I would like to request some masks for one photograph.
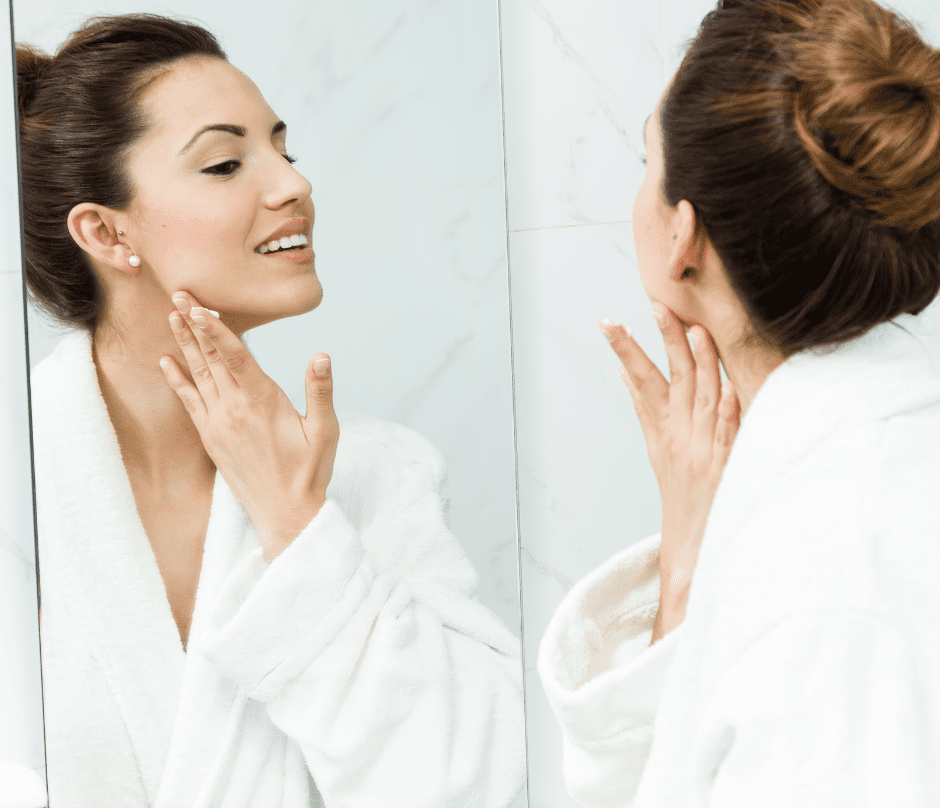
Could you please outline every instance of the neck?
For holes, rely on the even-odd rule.
[[[772,348],[758,345],[743,345],[740,340],[724,340],[719,337],[715,342],[721,362],[729,379],[733,384],[739,400],[741,415],[745,415],[757,393],[771,373],[785,361],[784,355]]]
[[[194,423],[178,397],[166,381],[158,363],[162,356],[173,356],[188,377],[188,367],[170,328],[168,318],[172,305],[152,307],[152,315],[142,308],[130,324],[118,322],[99,330],[94,339],[93,353],[100,389],[117,436],[127,473],[143,478],[150,485],[166,489],[214,476],[214,465],[206,452]]]

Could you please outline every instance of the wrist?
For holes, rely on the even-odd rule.
[[[325,503],[323,495],[311,499],[274,518],[267,518],[256,522],[259,539],[268,560],[272,561],[290,545],[303,531],[318,514]]]

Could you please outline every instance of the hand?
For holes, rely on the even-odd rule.
[[[189,294],[180,291],[173,296],[188,313],[171,312],[170,323],[190,371],[191,383],[175,360],[165,356],[160,363],[167,380],[193,420],[208,455],[245,508],[255,526],[267,556],[271,561],[293,541],[320,510],[332,475],[340,428],[332,403],[332,378],[328,354],[318,353],[309,360],[306,377],[307,413],[302,418],[281,389],[264,373],[239,338]]]
[[[696,345],[695,356],[691,353],[681,321],[662,304],[654,303],[654,313],[662,331],[669,362],[669,383],[622,326],[601,324],[602,329],[623,364],[620,373],[629,389],[646,441],[649,457],[660,488],[663,518],[660,558],[661,596],[652,642],[683,621],[689,588],[710,507],[739,424],[739,404],[731,382],[720,385],[717,351],[708,332],[698,324],[688,331]]]

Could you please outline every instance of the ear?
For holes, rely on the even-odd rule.
[[[697,243],[696,236],[697,219],[694,208],[687,200],[680,200],[672,220],[672,229],[676,235],[672,242],[668,267],[670,280],[678,283],[693,280],[703,265],[704,255],[704,244]]]
[[[80,203],[70,210],[67,222],[70,234],[78,246],[95,260],[106,265],[132,275],[139,275],[140,267],[132,267],[127,261],[133,253],[132,249],[120,241],[115,213],[112,209],[93,203]]]

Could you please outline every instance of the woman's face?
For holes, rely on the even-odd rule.
[[[644,178],[634,202],[632,227],[642,283],[650,298],[661,302],[673,309],[675,291],[668,282],[668,275],[664,269],[673,246],[670,210],[662,196],[663,167],[659,118],[661,99],[644,126],[644,139],[646,154],[646,169]]]
[[[286,129],[250,80],[223,59],[199,58],[176,63],[145,92],[141,107],[152,123],[146,135],[133,147],[127,164],[135,195],[127,210],[129,225],[123,238],[141,259],[140,281],[153,284],[168,297],[178,290],[189,291],[206,307],[219,311],[231,327],[241,330],[314,309],[322,299],[322,288],[315,273],[313,252],[311,248],[261,253],[261,246],[280,236],[303,235],[309,243],[314,217],[310,183],[292,167],[286,148]]]

